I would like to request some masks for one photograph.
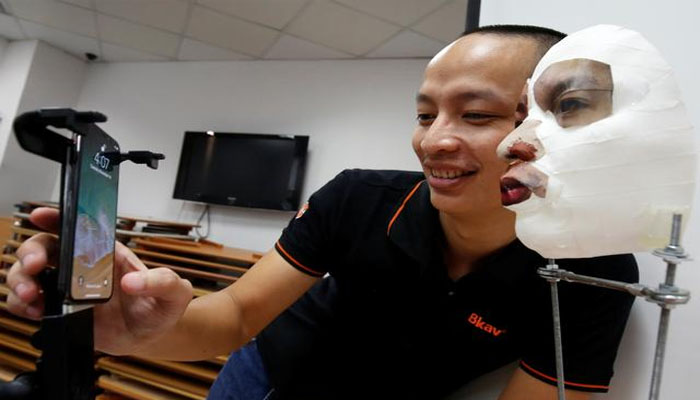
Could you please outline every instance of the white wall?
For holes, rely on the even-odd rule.
[[[694,42],[700,35],[697,20],[700,10],[700,4],[691,0],[661,2],[626,0],[611,1],[593,0],[579,2],[544,0],[488,0],[482,2],[481,25],[511,23],[541,25],[568,32],[601,23],[611,23],[628,27],[640,31],[657,46],[674,68],[692,120],[697,127],[700,122],[700,82],[697,78],[700,67],[700,55]],[[616,372],[609,395],[601,398],[621,400],[647,398],[649,386],[659,310],[659,306],[637,299],[616,365]],[[664,399],[681,400],[698,399],[697,385],[700,358],[700,303],[694,298],[689,304],[676,308],[672,313],[667,352],[660,397]],[[653,256],[643,254],[638,256],[642,282],[655,285],[663,280],[665,265]],[[678,268],[677,285],[692,291],[696,297],[700,292],[700,269],[696,261],[683,264]],[[686,250],[696,257],[700,257],[700,204],[696,204],[694,214],[688,222],[689,227],[683,241]],[[696,202],[700,203],[700,196],[696,196]]]
[[[2,61],[5,50],[8,45],[8,41],[3,38],[0,38],[0,64]]]
[[[174,186],[183,135],[186,130],[197,130],[310,135],[309,154],[303,195],[304,199],[343,169],[359,167],[370,168],[418,169],[410,144],[414,120],[414,100],[426,60],[377,60],[373,61],[270,61],[94,64],[89,70],[78,104],[79,109],[98,109],[110,118],[102,127],[119,142],[124,150],[147,149],[165,153],[167,158],[156,171],[131,164],[122,164],[119,213],[195,221],[202,206],[171,199]],[[270,249],[293,214],[281,212],[212,206],[212,239],[232,246],[264,251]]]
[[[42,42],[32,41],[11,42],[6,55],[0,73],[0,84],[8,88],[7,92],[0,90],[3,94],[0,106],[3,111],[7,110],[9,116],[0,128],[0,154],[3,154],[0,171],[0,185],[14,189],[0,191],[0,213],[5,215],[14,211],[12,205],[23,200],[43,200],[51,197],[61,166],[57,163],[29,153],[20,148],[12,131],[10,121],[23,112],[46,107],[74,107],[81,89],[86,64],[77,58]]]
[[[0,94],[0,115],[4,119],[0,125],[0,166],[1,166],[8,140],[12,133],[11,122],[14,118],[26,83],[34,53],[37,45],[37,41],[15,41],[5,45],[2,59],[0,59]],[[3,213],[7,210],[1,210]]]

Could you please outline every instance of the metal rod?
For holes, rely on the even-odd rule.
[[[672,306],[665,304],[660,304],[661,308],[655,353],[654,358],[649,398],[651,400],[658,400],[659,396],[663,369],[670,317]],[[670,241],[666,250],[683,252],[679,245],[680,240],[681,214],[674,214],[672,224]],[[674,285],[677,264],[673,262],[667,261],[667,266],[665,282],[659,286],[662,289],[670,289],[675,288]]]
[[[670,318],[670,309],[662,306],[660,317],[656,348],[654,358],[649,399],[652,400],[658,400],[660,391],[660,387],[662,374],[664,357],[665,357],[665,349]]]
[[[679,246],[680,240],[680,234],[682,215],[680,214],[674,214],[673,216],[671,233],[671,237],[670,241],[669,246],[673,246],[675,247]]]
[[[594,277],[591,276],[581,275],[565,270],[557,270],[556,277],[568,282],[579,283],[626,292],[636,296],[646,296],[651,291],[645,285],[634,283],[623,282]]]
[[[660,285],[655,288],[637,283],[630,283],[622,281],[616,281],[578,274],[566,270],[560,269],[538,268],[538,274],[549,281],[554,280],[562,280],[567,282],[576,283],[600,287],[625,292],[637,297],[642,297],[651,302],[668,306],[682,304],[686,304],[690,298],[690,292],[674,286]],[[667,274],[667,280],[670,273],[675,275],[675,269]]]
[[[558,400],[565,400],[565,385],[563,361],[563,351],[561,327],[560,312],[557,279],[551,279],[550,283],[553,317],[554,340],[555,344],[555,354],[557,378],[557,384]],[[554,259],[550,259],[546,269],[557,269],[558,267]]]

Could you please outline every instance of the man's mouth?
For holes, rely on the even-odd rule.
[[[516,179],[509,177],[503,177],[500,182],[501,184],[501,200],[503,205],[507,206],[520,203],[530,198],[532,191],[526,186]]]
[[[427,178],[429,185],[435,189],[450,190],[455,189],[466,179],[474,175],[478,172],[478,169],[471,169],[467,170],[461,169],[452,169],[446,168],[444,169],[430,168]]]
[[[448,170],[430,169],[431,176],[435,178],[442,179],[456,179],[463,176],[467,176],[475,174],[477,172],[474,170],[469,171],[457,170]]]

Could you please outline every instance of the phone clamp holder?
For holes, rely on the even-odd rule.
[[[72,304],[66,301],[66,295],[58,289],[59,269],[48,268],[39,275],[39,281],[44,292],[45,311],[38,331],[32,336],[31,344],[43,352],[36,363],[36,371],[20,374],[12,382],[0,384],[0,400],[91,400],[95,398],[95,384],[97,376],[94,366],[95,356],[93,330],[93,303]],[[95,124],[107,121],[107,116],[98,112],[83,112],[65,108],[49,108],[24,113],[15,119],[13,126],[19,145],[27,151],[60,163],[63,189],[66,164],[71,156],[72,140],[49,127],[68,130],[73,134],[86,136],[101,129]],[[138,164],[145,164],[155,170],[158,166],[158,161],[164,159],[164,155],[147,151],[134,151],[126,153],[115,152],[102,153],[115,165],[128,160]],[[61,203],[61,213],[66,208]]]

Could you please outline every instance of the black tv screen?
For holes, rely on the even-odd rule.
[[[216,204],[245,207],[291,211],[298,209],[303,180],[308,143],[308,136],[273,135],[240,133],[198,132],[189,131],[185,133],[173,198]]]

